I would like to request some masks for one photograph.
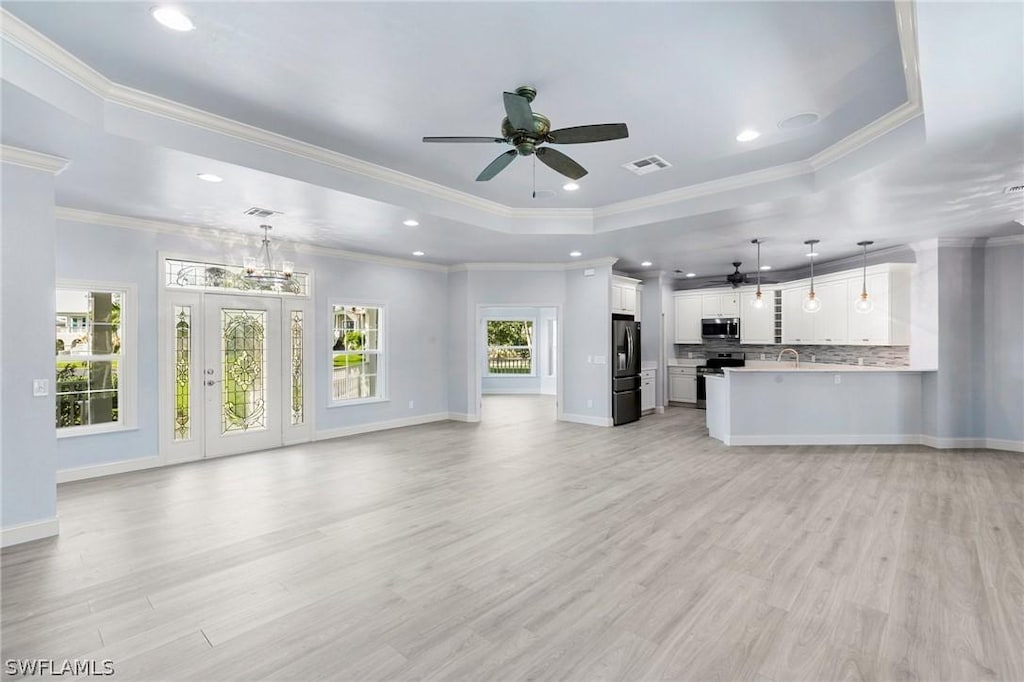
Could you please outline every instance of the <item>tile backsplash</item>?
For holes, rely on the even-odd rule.
[[[711,354],[723,352],[743,352],[747,360],[760,360],[762,352],[768,360],[775,360],[782,348],[791,347],[799,351],[802,362],[811,362],[811,355],[815,356],[814,361],[819,363],[856,365],[862,357],[864,366],[883,366],[892,367],[909,365],[909,346],[859,346],[799,345],[787,346],[783,344],[761,345],[741,344],[736,340],[717,340],[702,344],[674,344],[674,356],[678,359],[687,359],[692,352],[694,358],[703,358]]]

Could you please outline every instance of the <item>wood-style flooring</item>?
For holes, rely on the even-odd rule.
[[[450,679],[473,680],[1024,680],[1024,456],[984,450],[938,451],[923,447],[725,447],[704,435],[703,412],[678,408],[612,429],[554,422],[550,398],[491,395],[481,424],[440,423],[63,485],[57,491],[61,536],[10,549],[2,553],[2,658],[111,659],[119,680],[378,680]]]

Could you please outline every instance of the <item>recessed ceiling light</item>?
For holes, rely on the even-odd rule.
[[[757,130],[747,129],[741,132],[736,136],[736,140],[740,142],[746,142],[751,141],[758,138],[760,134]]]
[[[770,265],[763,265],[759,268],[763,271],[767,271],[772,269],[772,266]]]
[[[689,278],[693,278],[696,277],[696,273],[690,272],[689,272],[685,274],[685,277]]]
[[[417,250],[412,253],[412,255],[419,257],[425,255],[426,254],[422,251]]]
[[[575,191],[579,189],[580,185],[574,182],[570,182],[563,185],[563,190],[568,191]]]
[[[183,32],[195,30],[195,26],[189,17],[176,8],[167,6],[154,7],[151,11],[152,17],[162,25],[170,29]]]
[[[581,257],[583,252],[576,250],[569,252],[569,256],[574,258]]]
[[[642,267],[649,267],[653,265],[654,264],[650,261],[643,261],[641,264]]]
[[[223,181],[223,178],[217,175],[209,173],[200,173],[196,175],[201,180],[212,183],[219,183]]]
[[[408,219],[403,221],[403,225],[404,225],[408,227],[414,227],[419,226],[419,222],[417,220],[413,219]]]
[[[816,257],[820,254],[818,252],[812,251],[805,254],[808,257]]]
[[[778,127],[784,130],[798,129],[812,125],[820,120],[819,114],[812,112],[805,112],[794,115],[779,122]]]

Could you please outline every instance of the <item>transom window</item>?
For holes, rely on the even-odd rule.
[[[126,332],[129,317],[127,289],[64,286],[58,286],[56,293],[55,358],[56,427],[59,435],[72,435],[78,433],[110,430],[127,426],[130,420],[127,385],[130,371],[127,359],[129,336]]]
[[[384,399],[383,308],[379,306],[367,306],[334,304],[332,308],[332,362],[331,371],[332,401],[336,404],[350,404],[355,401]]]
[[[534,321],[521,319],[487,319],[487,343],[488,351],[487,374],[496,376],[513,375],[534,375]]]

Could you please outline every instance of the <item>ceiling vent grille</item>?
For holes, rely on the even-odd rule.
[[[251,207],[244,212],[244,215],[262,218],[267,218],[276,215],[281,215],[281,212],[258,207]]]
[[[623,165],[623,167],[638,175],[644,175],[659,171],[671,167],[671,164],[661,157],[657,155],[653,155]]]
[[[1020,193],[1024,192],[1024,185],[1018,185],[1014,186],[1009,186],[1004,189],[1004,194],[1013,194]]]

